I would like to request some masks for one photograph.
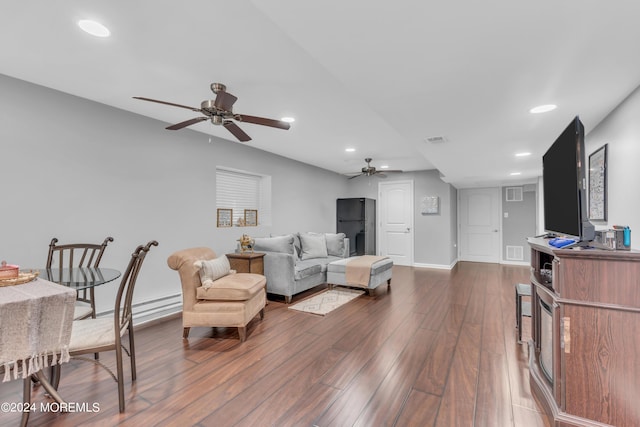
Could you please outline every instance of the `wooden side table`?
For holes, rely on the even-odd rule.
[[[264,275],[264,262],[263,260],[265,253],[231,253],[226,255],[229,260],[231,268],[239,273],[252,273]]]

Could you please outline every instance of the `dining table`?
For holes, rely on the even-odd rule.
[[[60,404],[65,403],[42,370],[48,366],[55,366],[69,361],[68,347],[70,342],[73,321],[74,307],[78,291],[94,288],[113,281],[122,275],[120,271],[110,268],[92,267],[80,268],[53,268],[29,270],[35,276],[32,281],[5,287],[0,280],[0,371],[3,382],[20,379],[24,381],[24,391],[23,402],[15,406],[23,412],[21,425],[26,425],[28,419],[31,395],[30,388],[31,378],[37,379],[51,397]]]
[[[77,291],[96,287],[110,282],[120,277],[121,272],[115,269],[99,267],[78,267],[76,268],[53,268],[39,269],[39,277],[46,280],[59,284]]]
[[[32,376],[38,379],[50,396],[62,404],[63,400],[47,379],[43,372],[44,368],[69,361],[68,347],[70,342],[76,293],[73,289],[36,277],[28,282],[5,286],[5,282],[0,283],[0,371],[3,371],[2,382],[20,379],[24,382],[23,402],[15,405],[16,412],[23,412],[22,425],[26,425],[29,413],[31,393],[30,383]]]

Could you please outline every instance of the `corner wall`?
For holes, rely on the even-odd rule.
[[[637,88],[615,109],[586,136],[586,159],[588,163],[588,156],[605,144],[608,144],[608,222],[593,222],[597,229],[606,229],[611,228],[615,225],[628,225],[631,229],[631,245],[633,249],[640,249],[640,167],[640,120],[640,88]]]

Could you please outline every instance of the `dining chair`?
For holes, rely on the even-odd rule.
[[[49,269],[54,267],[65,268],[99,267],[100,262],[108,243],[114,241],[113,237],[108,237],[100,244],[78,243],[58,245],[58,238],[53,238],[49,246],[49,250],[45,268]],[[90,317],[96,318],[94,287],[91,288],[79,290],[74,311],[74,320],[82,319]]]
[[[96,364],[106,369],[118,384],[119,408],[120,413],[124,412],[125,407],[124,394],[123,360],[123,348],[122,337],[128,333],[129,348],[127,352],[130,358],[132,382],[136,380],[136,370],[134,336],[134,331],[132,321],[132,301],[135,284],[143,262],[147,253],[152,246],[157,246],[158,242],[154,240],[149,242],[145,246],[139,245],[132,254],[130,261],[122,277],[116,297],[113,317],[96,318],[77,320],[73,321],[69,351],[71,358],[85,360]],[[114,350],[116,358],[116,374],[104,364],[97,360],[81,357],[81,355]],[[60,379],[60,368],[58,364],[52,383],[57,390]]]

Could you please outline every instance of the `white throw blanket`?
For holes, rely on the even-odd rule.
[[[4,367],[5,374],[2,382],[11,380],[10,371],[14,372],[13,379],[24,378],[48,366],[49,356],[52,364],[68,362],[69,358],[68,346],[70,341],[76,292],[72,289],[41,279],[37,279],[25,284],[12,286],[0,287],[0,366]]]

